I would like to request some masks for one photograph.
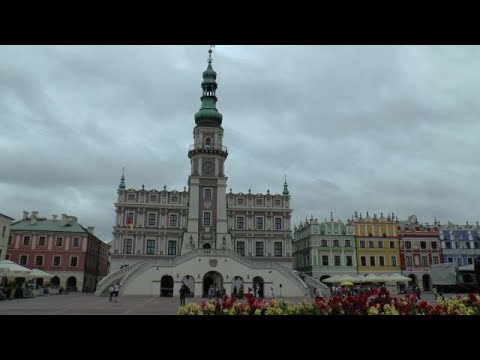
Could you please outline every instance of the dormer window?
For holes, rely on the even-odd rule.
[[[212,147],[211,142],[211,138],[209,137],[208,136],[205,140],[205,147],[206,149],[210,149]]]

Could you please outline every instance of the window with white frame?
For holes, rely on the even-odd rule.
[[[237,216],[236,221],[236,228],[242,230],[240,229],[244,229],[244,216]]]
[[[20,258],[19,264],[23,266],[26,266],[27,264],[28,259],[28,255],[21,255]]]
[[[135,201],[135,194],[128,194],[128,201]]]
[[[427,247],[426,242],[425,241],[421,241],[420,244],[421,249],[426,249]]]
[[[282,228],[282,218],[280,217],[275,217],[275,230],[281,230]]]
[[[366,242],[363,240],[361,240],[360,243],[360,248],[365,248]]]
[[[448,263],[453,263],[454,261],[453,257],[448,257],[447,260]]]
[[[361,256],[361,266],[366,266],[366,258],[365,256]]]
[[[328,255],[322,255],[322,266],[328,266],[329,264],[329,259]]]
[[[321,240],[321,246],[323,247],[327,247],[328,245],[328,241],[324,239],[325,240]]]
[[[434,240],[431,244],[432,249],[437,249],[437,244]]]
[[[44,256],[40,255],[37,255],[35,258],[35,266],[43,266],[43,264]]]
[[[277,257],[281,257],[282,255],[282,242],[275,242],[274,247],[274,256]]]
[[[52,266],[55,267],[59,267],[61,264],[61,256],[54,256],[53,258],[53,262]]]
[[[394,241],[390,241],[390,248],[395,248],[395,242]]]
[[[123,253],[126,254],[131,254],[132,252],[132,244],[133,240],[131,239],[124,239]]]
[[[369,241],[369,248],[374,248],[374,241]]]
[[[256,253],[255,251],[256,256],[264,256],[264,243],[262,242],[256,242]]]
[[[347,255],[346,258],[346,266],[353,266],[353,256]]]
[[[383,248],[383,242],[384,241],[380,240],[378,242],[378,248]]]
[[[339,255],[335,255],[334,258],[334,266],[341,266],[341,259]]]
[[[73,247],[79,247],[80,245],[80,238],[76,237],[74,238],[73,239]]]
[[[207,211],[203,213],[203,224],[206,226],[210,226],[211,224],[211,212]]]
[[[155,240],[151,239],[147,239],[146,244],[146,254],[149,255],[154,255],[155,253]]]
[[[263,206],[263,199],[261,198],[257,198],[256,201],[256,206]]]
[[[134,223],[134,212],[128,212],[125,220],[125,225],[132,224]]]
[[[156,224],[156,214],[154,213],[149,213],[148,216],[148,225],[151,226],[155,226]]]
[[[150,195],[149,202],[153,203],[157,202],[157,195]]]
[[[264,220],[263,217],[256,217],[256,229],[259,230],[263,230],[264,226],[263,221]]]
[[[433,261],[433,264],[439,264],[439,258],[438,256],[434,256],[432,257]]]
[[[281,206],[281,200],[279,199],[275,199],[274,202],[274,206],[278,207]]]
[[[452,247],[451,242],[446,242],[445,245],[446,245],[446,249],[451,249]]]
[[[374,256],[370,256],[370,266],[375,266],[375,258]]]
[[[57,237],[56,240],[56,246],[62,246],[63,244],[63,237]]]
[[[30,244],[30,236],[24,236],[23,241],[23,245],[25,246],[29,246]]]
[[[70,266],[73,267],[77,267],[78,261],[78,257],[76,256],[72,256],[70,259]]]
[[[408,266],[412,266],[412,257],[410,256],[406,256],[406,265]]]
[[[178,199],[178,196],[174,195],[175,196],[171,196],[171,203],[177,203]]]
[[[346,239],[345,242],[345,247],[351,247],[351,240],[350,239]]]
[[[379,256],[379,266],[385,266],[385,261],[384,256]]]
[[[204,191],[204,197],[205,199],[209,199],[212,198],[212,189],[208,188],[205,188]]]
[[[168,240],[168,255],[176,255],[176,241],[174,241],[170,240],[169,242]]]
[[[391,256],[391,266],[397,266],[396,256]]]
[[[237,241],[236,244],[236,252],[240,255],[245,256],[245,242],[243,241]]]
[[[473,264],[473,258],[472,257],[468,257],[467,259],[467,263],[470,265],[471,264]]]
[[[170,227],[177,227],[177,214],[171,214],[170,217]]]
[[[422,256],[421,261],[421,265],[425,267],[428,266],[428,257],[426,256]]]
[[[45,246],[46,242],[46,237],[44,236],[40,236],[38,240],[38,246]]]

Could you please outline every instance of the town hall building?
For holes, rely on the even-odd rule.
[[[110,285],[120,283],[123,295],[178,296],[182,283],[188,286],[191,295],[198,297],[205,296],[211,285],[220,288],[228,295],[259,287],[263,296],[270,297],[272,288],[277,296],[303,297],[311,293],[311,286],[327,288],[319,282],[309,285],[292,270],[291,199],[285,178],[282,194],[263,194],[227,192],[227,177],[225,171],[225,162],[228,156],[228,150],[223,143],[222,115],[216,108],[217,75],[212,66],[212,52],[210,48],[207,68],[203,73],[201,108],[195,115],[194,141],[187,152],[191,167],[187,186],[181,191],[167,189],[165,185],[162,190],[131,189],[127,187],[124,173],[118,188],[111,255],[111,272],[99,285],[96,295],[105,295]]]

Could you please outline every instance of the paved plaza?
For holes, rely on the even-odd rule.
[[[92,294],[74,293],[66,295],[41,296],[34,298],[0,301],[0,315],[175,315],[179,304],[179,298],[163,297],[139,297],[127,296],[116,299],[119,302],[109,302],[107,297],[97,297]],[[426,300],[433,304],[435,300],[432,292],[422,292],[422,300]],[[186,303],[193,302],[200,303],[204,299],[193,298],[189,298]],[[302,301],[303,299],[296,298],[287,300],[297,303]],[[445,294],[449,297],[455,296],[455,294]]]

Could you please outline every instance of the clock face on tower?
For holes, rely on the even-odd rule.
[[[213,163],[211,162],[205,162],[204,164],[203,162],[202,169],[203,173],[209,175],[214,173],[215,167]]]

